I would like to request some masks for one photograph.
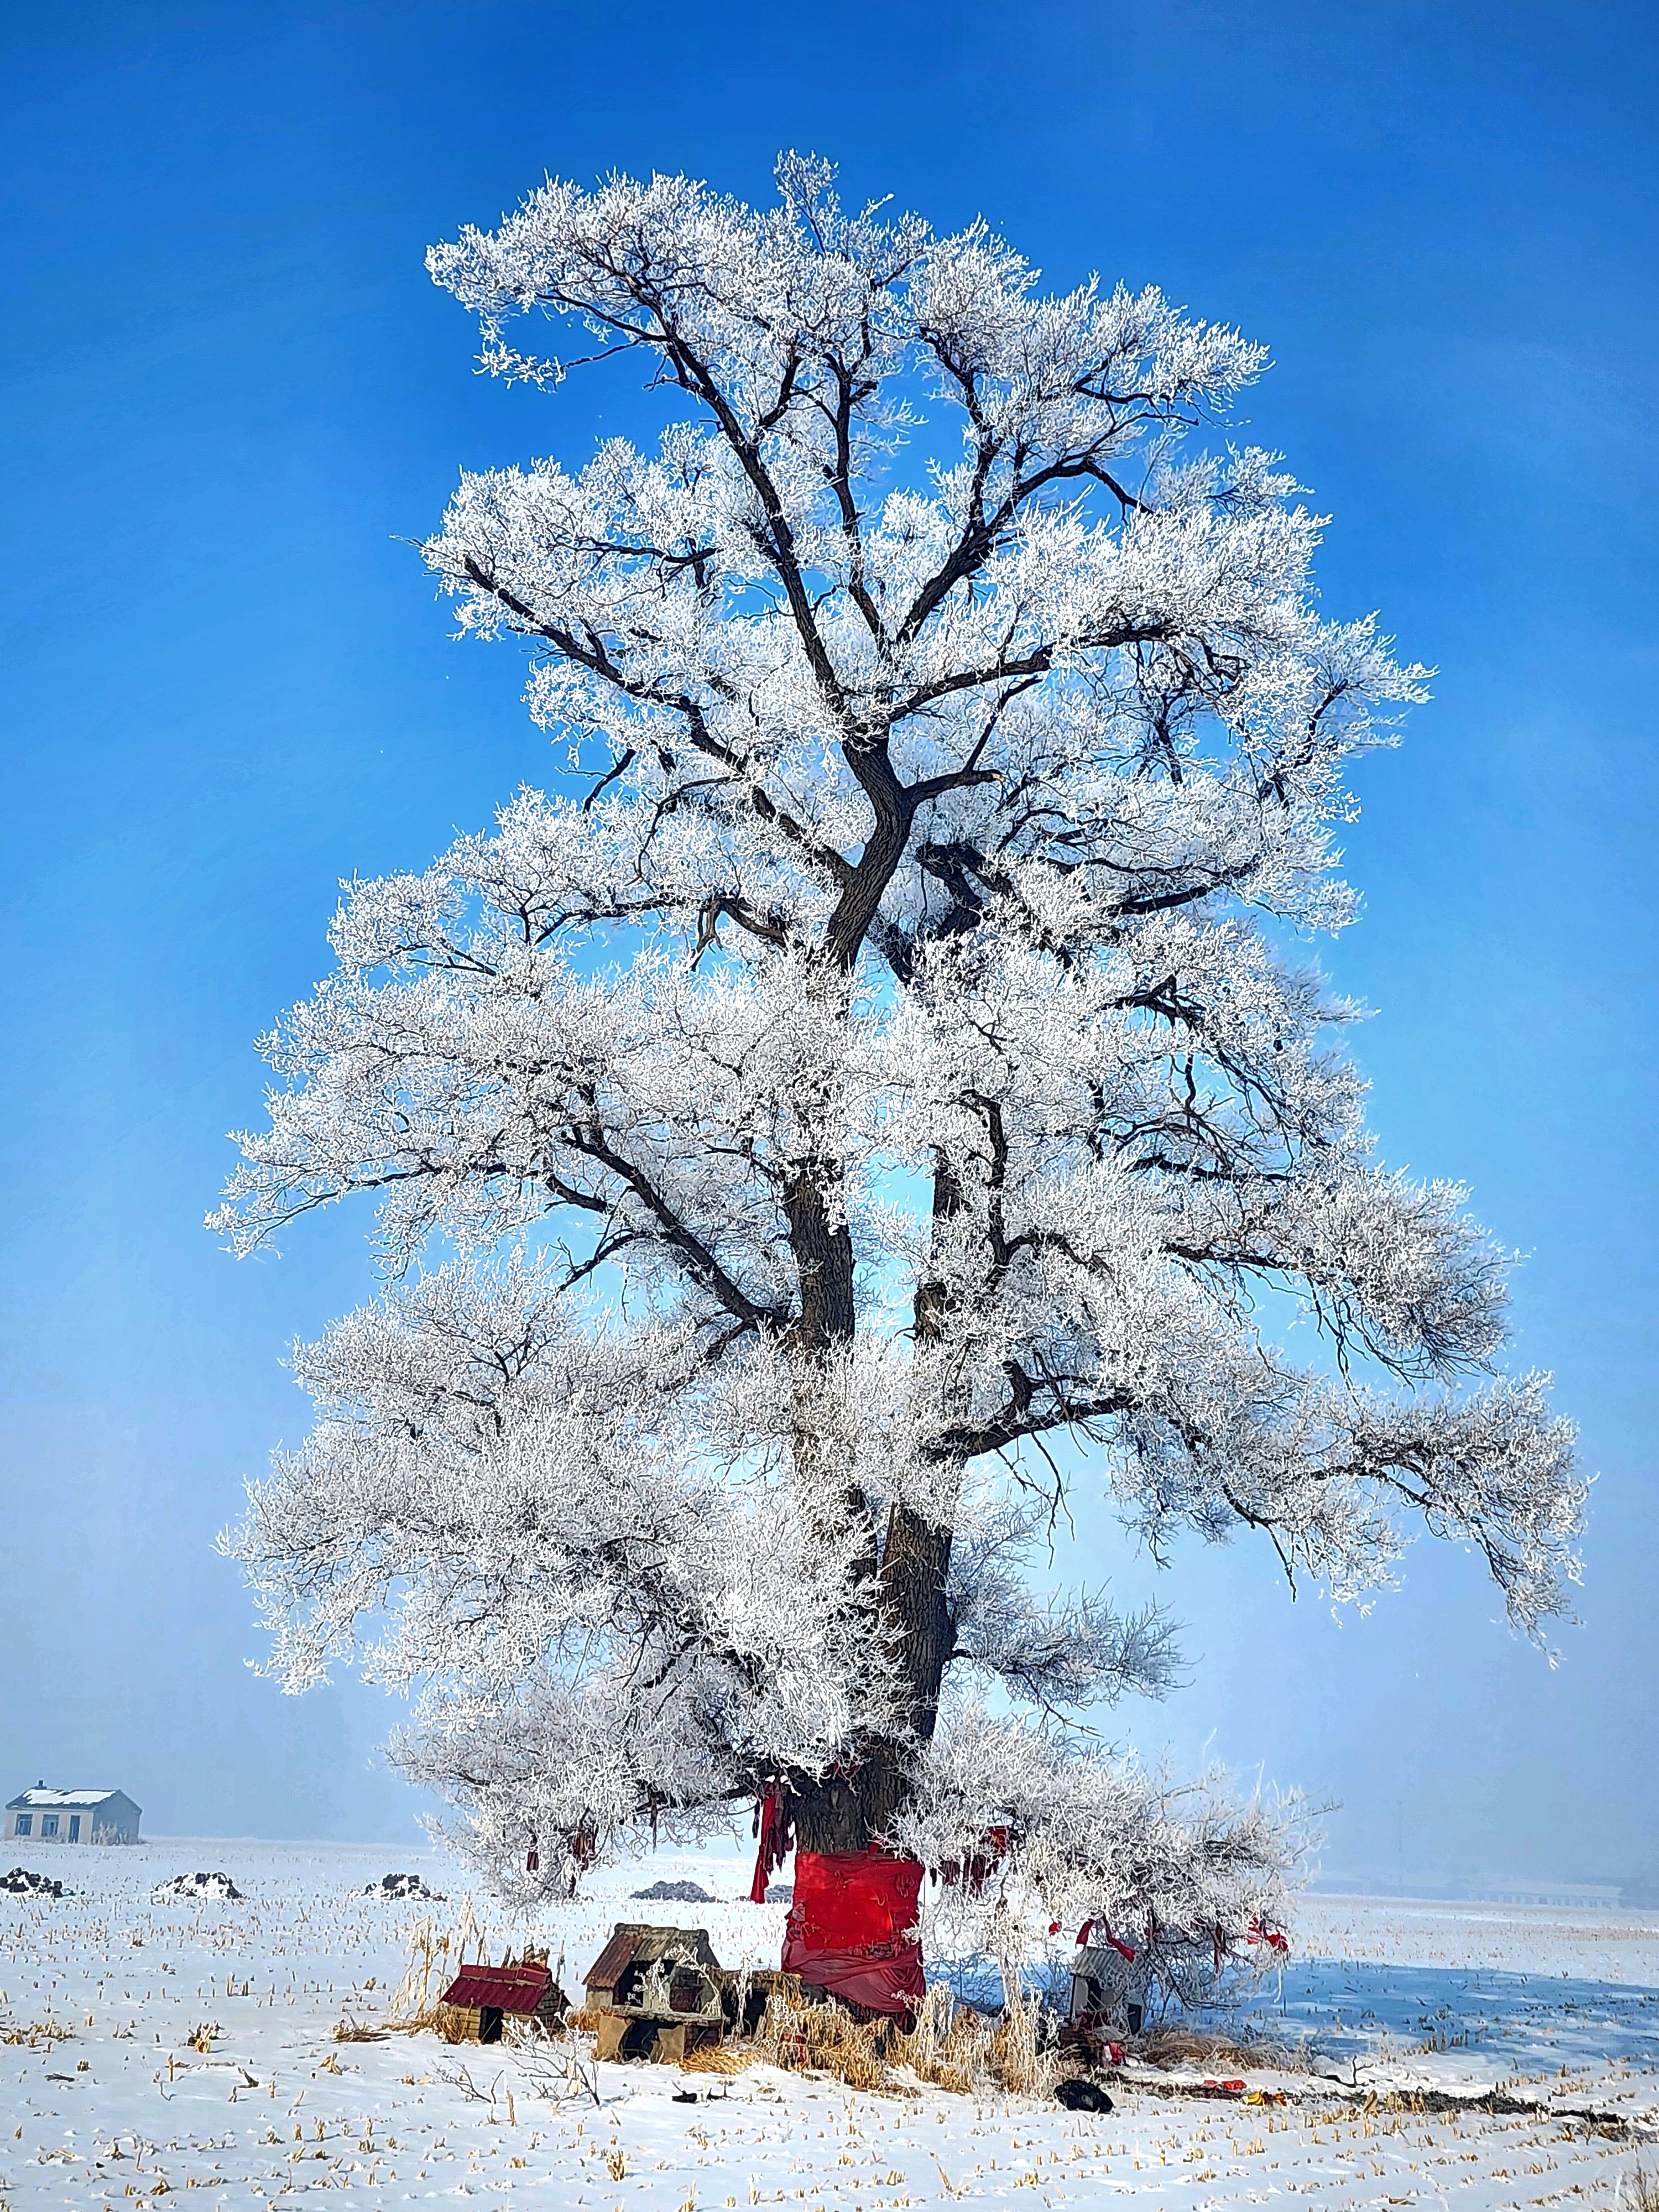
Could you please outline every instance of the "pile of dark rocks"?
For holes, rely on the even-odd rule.
[[[428,1886],[422,1877],[416,1873],[387,1874],[378,1882],[372,1882],[365,1887],[363,1894],[395,1900],[447,1901],[445,1893],[437,1892]]]
[[[152,1891],[152,1899],[156,1902],[206,1899],[241,1900],[243,1895],[228,1875],[222,1871],[197,1871],[178,1875]]]
[[[65,1894],[62,1881],[16,1867],[0,1878],[0,1892],[10,1895],[60,1899]]]

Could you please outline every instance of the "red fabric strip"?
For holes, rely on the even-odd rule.
[[[763,1905],[770,1873],[783,1863],[793,1844],[790,1820],[776,1790],[768,1790],[757,1808],[753,1827],[758,1839],[757,1857],[750,1894],[750,1901]]]

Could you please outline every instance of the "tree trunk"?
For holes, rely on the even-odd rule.
[[[909,2018],[926,1993],[921,1945],[911,1935],[921,1876],[920,1865],[893,1852],[885,1841],[908,1794],[915,1744],[932,1739],[951,1632],[945,1588],[951,1541],[950,1528],[933,1525],[904,1507],[895,1507],[890,1517],[872,1629],[890,1639],[908,1701],[912,1741],[879,1738],[860,1747],[854,1760],[821,1778],[793,1777],[788,1804],[796,1838],[795,1898],[786,1928],[782,1966],[858,2011]]]
[[[860,1746],[853,1759],[820,1778],[799,1774],[789,1778],[788,1803],[798,1851],[836,1861],[840,1893],[849,1907],[868,1905],[873,1926],[880,1918],[877,1900],[890,1890],[892,1867],[883,1863],[886,1838],[908,1794],[909,1761],[933,1735],[952,1632],[946,1595],[957,1471],[941,1467],[940,1518],[934,1522],[901,1504],[891,1508],[878,1567],[872,1556],[872,1632],[884,1638],[897,1662],[907,1727],[904,1737],[876,1738]],[[805,1979],[834,1990],[853,1952],[888,1951],[892,2002],[873,2008],[899,2010],[921,1992],[921,1951],[896,1924],[884,1942],[850,1946],[833,1942],[834,1927],[796,1905],[786,1936],[785,1962]],[[838,1250],[818,1205],[792,1193],[790,1221],[798,1258],[812,1270],[802,1285],[803,1337],[811,1329],[821,1346],[835,1340],[841,1305]],[[936,1337],[945,1305],[944,1285],[932,1279],[918,1286],[915,1311],[918,1342]],[[960,1186],[942,1157],[935,1171],[935,1218],[954,1212],[961,1204]],[[851,1334],[851,1241],[846,1245],[845,1322]],[[854,1984],[860,2002],[871,2002],[871,1967],[866,1962]],[[844,1863],[857,1856],[871,1861],[863,1869]]]
[[[951,1631],[945,1590],[951,1544],[951,1528],[936,1527],[905,1507],[895,1506],[890,1515],[878,1585],[878,1626],[896,1652],[909,1708],[908,1717],[915,1742],[926,1744],[933,1735]],[[852,1772],[833,1771],[818,1782],[800,1776],[791,1786],[791,1805],[798,1839],[811,1850],[837,1852],[864,1851],[884,1835],[902,1802],[906,1786],[904,1747],[889,1738],[872,1741]]]

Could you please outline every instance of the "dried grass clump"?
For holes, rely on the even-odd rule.
[[[1190,2069],[1206,2073],[1232,2072],[1249,2068],[1285,2072],[1307,2072],[1307,2054],[1263,2039],[1241,2039],[1223,2032],[1171,2022],[1158,2027],[1130,2045],[1133,2057],[1162,2070]]]
[[[60,2041],[74,2039],[73,2030],[55,2021],[49,2021],[13,2025],[0,2032],[0,2045],[34,2048]]]
[[[892,2052],[923,2081],[959,2094],[995,2090],[1022,2096],[1047,2096],[1061,2073],[1056,2053],[1045,2048],[1041,1998],[1032,1993],[1006,2007],[999,2019],[988,2020],[969,2006],[957,2004],[947,1985],[931,1987],[911,2033],[895,2040]]]
[[[855,2089],[877,2089],[887,2085],[888,2069],[878,2049],[885,2023],[860,2023],[835,2002],[808,2003],[781,1990],[771,1995],[755,2039],[756,2054],[787,2069],[825,2072]]]
[[[1042,2050],[1040,2032],[1041,2000],[1033,1993],[1006,2008],[991,2038],[988,2058],[988,2070],[998,2085],[1011,2094],[1031,2096],[1047,2095],[1060,2076],[1055,2055]]]
[[[969,2094],[986,2064],[990,2039],[985,2024],[969,2006],[958,2006],[948,1985],[935,1984],[928,1991],[911,2030],[893,2036],[889,2047],[896,2063],[908,2066],[919,2080],[956,2094]]]
[[[1058,2076],[1056,2057],[1042,2048],[1040,1999],[1027,1997],[994,2023],[956,2000],[947,1985],[930,1988],[908,2031],[883,2020],[860,2023],[835,2002],[810,2002],[796,1993],[774,1992],[753,2044],[732,2045],[686,2062],[688,2069],[727,2071],[763,2057],[786,2069],[826,2073],[851,2087],[912,2095],[918,2082],[960,2095],[997,2090],[1020,2096],[1045,2096]]]
[[[463,1899],[455,1927],[442,1932],[434,1929],[431,1917],[422,1917],[410,1931],[408,1962],[404,1977],[388,2001],[385,2027],[406,2033],[439,2027],[442,1990],[448,1987],[463,1964],[482,1960],[485,1955],[485,1931],[475,1918],[470,1893]]]
[[[761,2061],[764,2055],[756,2044],[728,2043],[716,2045],[707,2045],[690,2053],[681,2063],[681,2070],[688,2073],[731,2076],[742,2072]]]

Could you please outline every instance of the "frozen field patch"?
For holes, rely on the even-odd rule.
[[[599,2068],[599,2100],[552,2102],[509,2051],[447,2047],[429,2035],[339,2043],[337,2024],[378,2021],[422,1904],[383,1892],[386,1848],[161,1842],[124,1850],[54,1851],[48,1869],[75,1896],[0,1899],[0,2205],[107,2204],[141,2212],[193,2191],[201,2204],[397,2206],[443,2198],[624,2212],[708,2212],[757,2205],[870,2212],[937,2206],[1077,2207],[1131,2198],[1179,2211],[1295,2200],[1329,2207],[1608,2205],[1659,2110],[1659,1918],[1311,1898],[1283,1980],[1264,1984],[1257,2018],[1280,2038],[1311,2035],[1316,2075],[1312,2100],[1279,2108],[1190,2100],[1159,2081],[1127,2084],[1110,2115],[953,2098],[870,2096],[761,2067],[724,2081],[637,2066]],[[641,1917],[630,1894],[653,1880],[697,1880],[721,1901],[653,1905],[651,1917],[705,1926],[726,1964],[776,1962],[785,1907],[740,1902],[748,1871],[738,1860],[665,1855],[597,1877],[588,1895],[528,1923],[492,1921],[492,1944],[544,1940],[574,1988],[616,1920]],[[1504,2115],[1366,2110],[1363,2093],[1501,2087],[1544,2105]],[[150,1892],[186,1864],[228,1873],[243,1898],[157,1900]],[[435,1854],[398,1850],[394,1864],[458,1900],[466,1882]]]

